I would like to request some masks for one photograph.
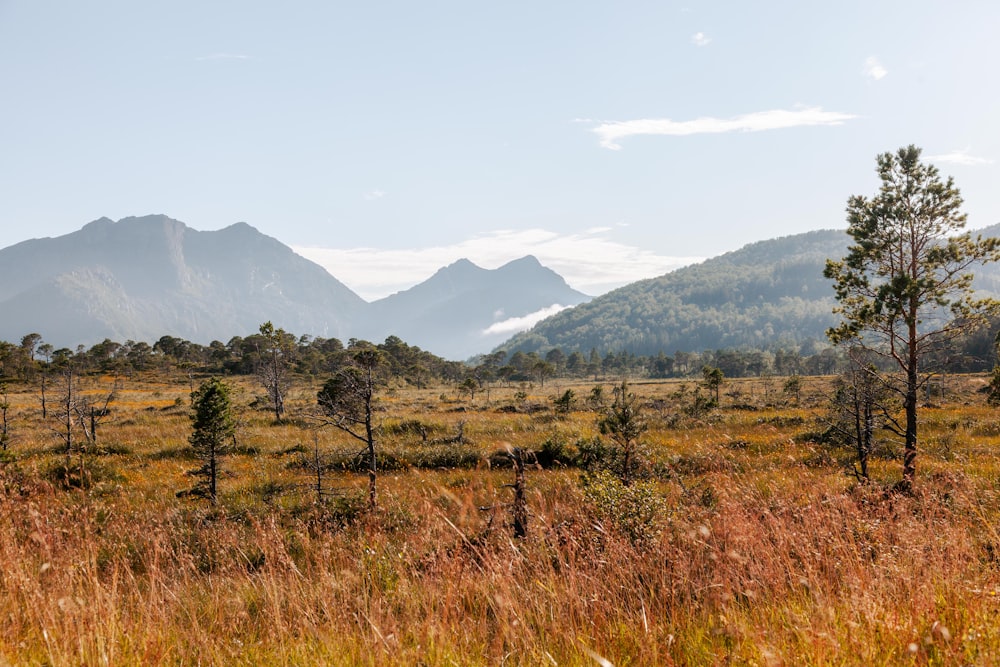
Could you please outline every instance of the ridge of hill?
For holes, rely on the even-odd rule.
[[[509,351],[540,351],[557,346],[565,352],[596,350],[601,353],[624,350],[641,355],[665,352],[731,348],[774,348],[799,345],[811,339],[822,339],[826,328],[833,324],[833,290],[822,274],[826,259],[842,257],[849,242],[843,230],[820,230],[755,243],[655,278],[639,281],[600,296],[587,303],[551,316],[528,331],[516,335],[500,347]]]
[[[453,358],[464,359],[492,348],[507,338],[510,332],[504,329],[504,324],[542,312],[549,313],[555,308],[572,306],[588,301],[590,297],[570,287],[560,275],[544,266],[534,257],[529,255],[492,270],[481,268],[465,258],[437,271],[433,276],[413,287],[373,302],[360,329],[364,337],[379,341],[390,335],[395,335],[410,343],[439,354],[447,350]]]
[[[204,344],[254,332],[266,320],[291,332],[327,338],[367,338],[377,342],[394,335],[445,358],[463,359],[493,347],[510,335],[505,323],[581,303],[590,297],[570,288],[562,278],[529,255],[489,271],[465,259],[443,268],[417,286],[369,304],[324,269],[242,221],[216,231],[197,231],[163,214],[119,219],[100,218],[71,233],[59,237],[28,240],[0,250],[0,340],[16,341],[29,332],[39,332],[50,345],[72,347],[108,339],[154,341],[166,335]]]
[[[197,231],[162,214],[113,220],[101,217],[75,232],[54,238],[32,239],[0,250],[0,338],[11,340],[36,330],[54,345],[72,345],[106,339],[151,341],[167,334],[205,343],[256,329],[263,321],[272,320],[291,330],[329,337],[344,336],[356,313],[367,304],[321,267],[301,257],[278,241],[241,222],[217,231]]]
[[[658,277],[629,284],[576,307],[559,312],[503,343],[499,348],[509,351],[538,352],[557,347],[564,352],[597,350],[601,355],[610,351],[628,351],[637,355],[727,349],[787,349],[826,344],[825,330],[837,322],[833,284],[823,276],[826,260],[845,257],[851,238],[842,230],[820,230],[751,243],[741,248]],[[986,296],[1000,295],[1000,265],[988,264],[977,269],[974,287]],[[1000,238],[1000,223],[971,233],[975,235]]]
[[[844,257],[850,238],[841,230],[821,230],[758,242],[655,278],[639,281],[593,299],[573,289],[558,275],[530,255],[488,271],[462,258],[415,286],[369,304],[322,268],[243,222],[215,231],[198,231],[161,214],[118,220],[101,218],[72,233],[53,238],[32,239],[0,250],[0,340],[14,340],[35,331],[56,347],[98,342],[104,339],[153,341],[166,334],[205,344],[256,331],[268,319],[288,331],[327,338],[366,338],[375,342],[393,336],[449,359],[465,359],[497,347],[510,351],[626,351],[639,355],[734,348],[779,349],[825,344],[825,330],[836,321],[832,285],[822,274],[826,259]],[[1000,295],[1000,267],[991,264],[976,271],[975,287],[986,295]],[[1000,224],[972,232],[1000,238]],[[535,321],[535,327],[509,338],[509,333]]]

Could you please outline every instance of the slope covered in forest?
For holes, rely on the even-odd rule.
[[[822,274],[826,259],[844,256],[849,240],[842,230],[822,230],[753,243],[743,248],[658,277],[633,283],[543,320],[530,331],[516,335],[501,347],[509,350],[536,351],[558,346],[564,351],[627,350],[636,354],[728,348],[780,348],[823,338],[825,329],[834,323],[832,285]]]

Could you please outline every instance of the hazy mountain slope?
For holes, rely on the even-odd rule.
[[[33,330],[55,345],[74,345],[108,338],[152,341],[167,334],[202,343],[253,332],[262,321],[272,320],[291,331],[341,337],[365,302],[319,266],[299,256],[279,242],[242,223],[218,231],[199,232],[162,215],[112,221],[104,217],[75,232],[56,238],[34,239],[0,250],[0,338],[12,341]]]
[[[536,258],[529,256],[511,262],[494,270],[483,269],[464,259],[441,269],[427,280],[411,288],[372,303],[367,314],[367,321],[359,326],[362,336],[374,340],[381,340],[390,335],[395,335],[410,343],[451,359],[462,359],[487,351],[508,337],[510,331],[488,334],[483,332],[492,325],[514,318],[524,317],[555,305],[570,306],[584,302],[590,297],[569,287],[559,275],[540,264]]]

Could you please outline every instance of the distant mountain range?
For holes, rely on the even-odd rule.
[[[61,347],[95,343],[105,339],[154,341],[165,334],[204,344],[254,332],[268,320],[290,332],[330,338],[365,338],[380,342],[391,334],[446,358],[462,359],[495,346],[509,336],[502,323],[559,305],[574,306],[590,298],[570,288],[563,279],[530,256],[488,272],[464,259],[442,270],[421,284],[370,305],[321,267],[243,222],[215,231],[197,231],[167,216],[155,215],[113,221],[104,217],[62,237],[29,240],[0,250],[0,339],[17,342],[25,333],[39,332],[47,342]]]
[[[0,340],[15,341],[34,331],[56,347],[95,343],[105,339],[154,341],[166,334],[204,344],[254,332],[267,320],[289,332],[329,338],[362,338],[379,342],[392,335],[440,356],[462,360],[498,347],[511,351],[628,351],[639,355],[728,348],[787,348],[824,340],[824,331],[835,322],[832,286],[822,275],[826,259],[845,255],[849,239],[843,231],[819,231],[762,241],[656,278],[640,281],[593,299],[569,287],[561,277],[529,256],[488,271],[466,260],[456,261],[416,286],[369,304],[322,268],[243,222],[217,231],[196,231],[166,216],[156,215],[112,221],[104,217],[62,237],[31,240],[0,250]],[[1000,296],[1000,266],[989,265],[976,271],[976,288]],[[977,233],[1000,237],[1000,224]],[[508,336],[540,319],[529,331]]]

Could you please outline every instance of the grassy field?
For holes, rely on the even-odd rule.
[[[65,461],[55,419],[42,420],[37,387],[10,387],[10,444],[0,471],[0,663],[63,665],[535,664],[540,665],[799,665],[1000,664],[1000,415],[976,392],[987,380],[973,376],[946,378],[921,411],[921,448],[916,489],[910,496],[891,493],[901,469],[897,448],[887,443],[872,461],[873,484],[861,486],[850,473],[851,451],[818,442],[829,380],[809,377],[797,404],[780,394],[780,382],[727,381],[722,408],[691,416],[682,410],[695,385],[674,381],[634,383],[650,426],[643,439],[647,464],[643,481],[627,490],[598,474],[583,480],[582,461],[599,462],[597,414],[583,405],[595,382],[548,382],[545,387],[498,389],[465,401],[453,387],[389,390],[380,399],[382,470],[377,513],[364,511],[366,476],[352,471],[360,444],[331,429],[315,429],[309,415],[319,383],[296,385],[289,400],[290,419],[276,426],[267,410],[248,407],[264,392],[250,382],[235,379],[239,421],[235,451],[225,458],[219,505],[176,495],[193,486],[187,377],[174,382],[148,377],[123,382],[85,462],[92,478],[88,489],[65,489],[56,472]],[[540,463],[527,471],[529,535],[516,540],[508,527],[512,474],[502,453],[512,446],[538,451]],[[571,387],[580,398],[573,412],[556,414],[551,400]],[[111,378],[88,378],[84,387],[95,396],[110,391]],[[324,462],[323,501],[317,503],[313,459]]]

